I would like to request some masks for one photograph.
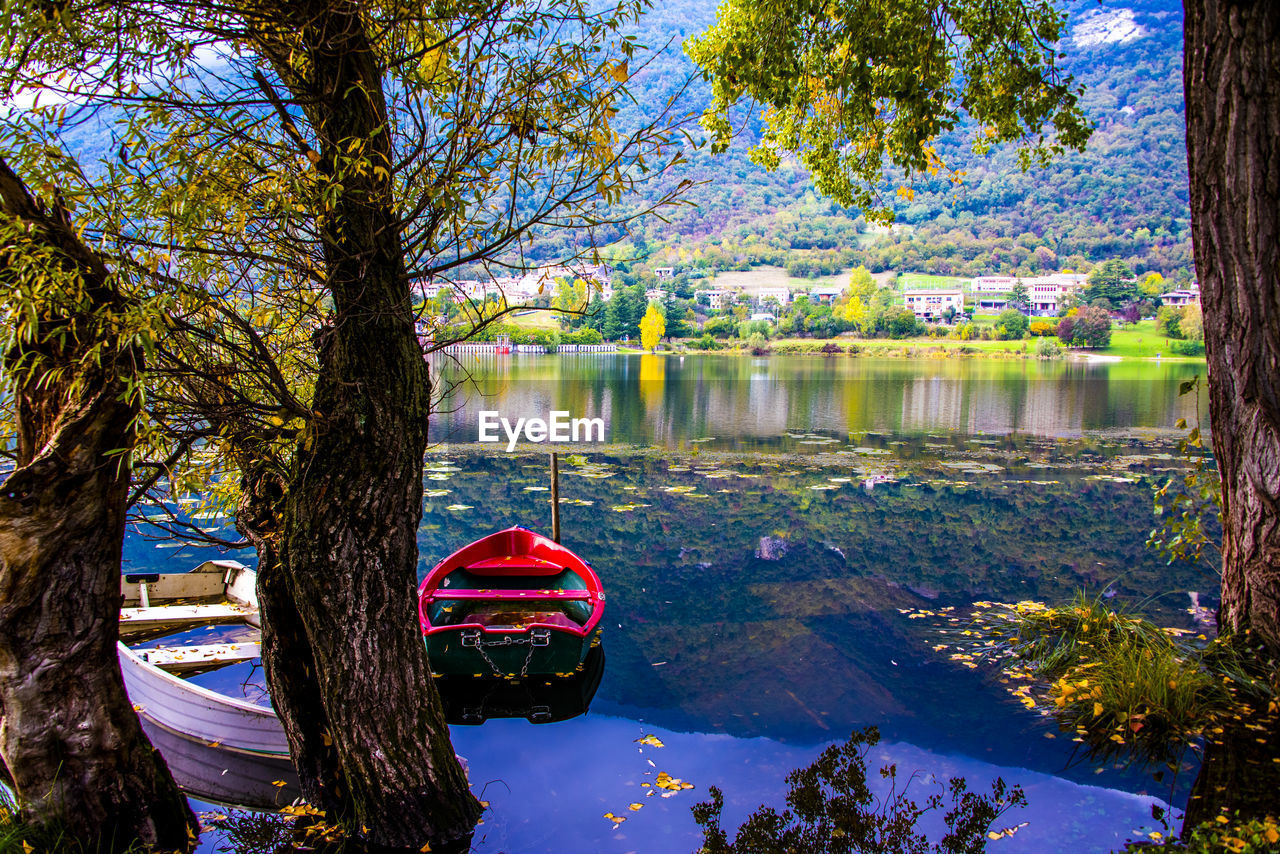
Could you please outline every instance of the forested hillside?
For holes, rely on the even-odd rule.
[[[976,128],[964,124],[943,139],[937,149],[947,163],[967,173],[958,187],[942,179],[915,183],[911,199],[896,196],[897,183],[885,184],[884,196],[896,200],[897,227],[892,234],[870,233],[858,213],[816,196],[804,171],[789,161],[772,173],[752,163],[747,154],[760,118],[742,111],[742,139],[723,155],[711,155],[694,124],[686,162],[647,189],[648,200],[685,179],[695,183],[683,196],[690,204],[666,210],[665,221],[652,216],[628,235],[608,228],[541,234],[526,260],[553,261],[602,245],[613,259],[638,259],[642,266],[691,265],[720,269],[743,269],[756,264],[781,265],[797,276],[827,274],[861,263],[877,272],[888,269],[967,275],[1078,269],[1109,258],[1123,258],[1137,274],[1156,269],[1171,281],[1192,277],[1181,71],[1182,12],[1180,0],[1063,0],[1069,14],[1068,37],[1060,46],[1067,70],[1087,87],[1082,102],[1096,129],[1085,153],[1066,153],[1050,166],[1023,172],[1009,149],[978,156],[970,151]],[[635,102],[622,107],[615,126],[622,128],[653,116],[678,93],[679,110],[699,113],[709,100],[709,85],[698,78],[681,45],[714,22],[716,0],[661,0],[634,27],[640,50],[631,65]],[[109,121],[101,117],[63,129],[65,140],[88,161],[114,155],[118,142]],[[621,204],[635,208],[646,200],[629,199]]]
[[[669,182],[691,179],[690,206],[669,211],[666,222],[651,218],[614,248],[615,258],[648,258],[648,264],[678,263],[740,269],[759,262],[786,266],[799,276],[830,272],[853,261],[875,270],[904,269],[964,275],[1082,268],[1110,257],[1124,258],[1138,274],[1156,269],[1172,280],[1191,276],[1181,65],[1181,7],[1177,0],[1076,0],[1067,4],[1070,36],[1060,45],[1069,71],[1087,87],[1082,102],[1096,129],[1085,153],[1066,153],[1049,167],[1021,172],[1012,151],[997,150],[984,157],[971,153],[975,127],[962,125],[942,140],[938,153],[967,174],[958,188],[941,179],[915,183],[912,197],[896,196],[897,184],[887,184],[884,196],[895,199],[899,227],[891,234],[870,234],[857,213],[815,196],[804,171],[787,162],[772,174],[751,162],[747,154],[755,119],[743,114],[743,140],[726,154],[714,156],[704,148],[690,148],[688,161],[665,179]],[[644,18],[637,32],[641,43],[666,50],[634,74],[640,97],[620,118],[652,112],[694,72],[679,45],[714,21],[712,0],[674,0],[660,4]],[[696,80],[682,103],[699,110],[707,100],[708,84]],[[541,257],[563,256],[572,247],[551,237],[538,249]]]

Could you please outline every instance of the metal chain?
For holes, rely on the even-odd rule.
[[[485,646],[506,646],[527,644],[529,649],[520,671],[520,678],[528,677],[528,670],[536,647],[549,645],[550,641],[549,631],[542,634],[532,635],[526,638],[513,638],[505,635],[500,641],[486,641],[479,631],[473,634],[463,633],[464,646],[474,646],[484,660],[490,668],[495,676],[502,678],[507,677],[497,666],[485,650]]]

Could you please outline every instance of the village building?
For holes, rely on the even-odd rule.
[[[1160,294],[1159,297],[1163,305],[1172,306],[1184,306],[1190,304],[1199,304],[1200,300],[1200,294],[1198,289],[1180,289]]]
[[[705,289],[695,291],[695,300],[699,300],[704,295],[707,299],[707,307],[712,311],[718,311],[732,303],[734,296],[733,292],[721,289]]]
[[[934,290],[919,290],[905,291],[903,295],[904,305],[921,320],[934,321],[942,319],[948,308],[953,309],[956,315],[964,310],[964,295],[961,289],[936,289]]]
[[[838,300],[845,290],[844,286],[816,286],[810,290],[810,299],[812,303],[828,305]]]
[[[786,306],[790,300],[790,288],[783,286],[781,287],[768,287],[760,288],[756,293],[756,298],[757,302],[762,303],[768,298],[772,298],[777,302],[779,306]]]

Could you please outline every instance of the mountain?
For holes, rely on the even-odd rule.
[[[803,169],[791,161],[770,173],[750,161],[747,152],[758,125],[744,115],[742,138],[726,154],[713,155],[705,148],[688,151],[688,161],[667,175],[661,186],[686,179],[696,182],[685,198],[692,205],[669,211],[666,222],[651,218],[618,247],[617,258],[653,253],[652,265],[701,259],[704,264],[741,267],[769,262],[816,274],[853,262],[874,269],[910,269],[943,274],[971,275],[1081,268],[1109,258],[1123,258],[1139,274],[1153,269],[1172,279],[1192,277],[1181,69],[1183,12],[1177,0],[1077,0],[1068,4],[1068,36],[1060,46],[1066,70],[1087,87],[1081,103],[1096,127],[1085,153],[1066,152],[1047,168],[1020,171],[1013,150],[997,150],[984,157],[970,151],[975,125],[966,122],[940,140],[939,151],[945,161],[967,173],[958,189],[942,179],[916,181],[914,198],[896,205],[898,230],[879,236],[869,231],[857,212],[816,196]],[[714,22],[714,5],[706,0],[673,0],[647,14],[636,30],[640,43],[667,48],[632,78],[638,95],[631,121],[671,95],[695,71],[678,44]],[[709,99],[708,83],[695,79],[681,103],[699,111]],[[540,249],[549,257],[567,248],[552,237]]]

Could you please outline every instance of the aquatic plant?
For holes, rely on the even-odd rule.
[[[1010,605],[980,601],[969,626],[943,629],[955,641],[951,658],[969,662],[995,659],[1015,685],[1011,691],[1026,707],[1040,710],[1085,745],[1093,759],[1128,759],[1177,771],[1184,756],[1222,733],[1227,723],[1265,708],[1274,721],[1277,710],[1275,687],[1252,671],[1247,633],[1212,639],[1190,631],[1166,628],[1109,606],[1104,598],[1080,593],[1069,605],[1053,608],[1029,600]]]

